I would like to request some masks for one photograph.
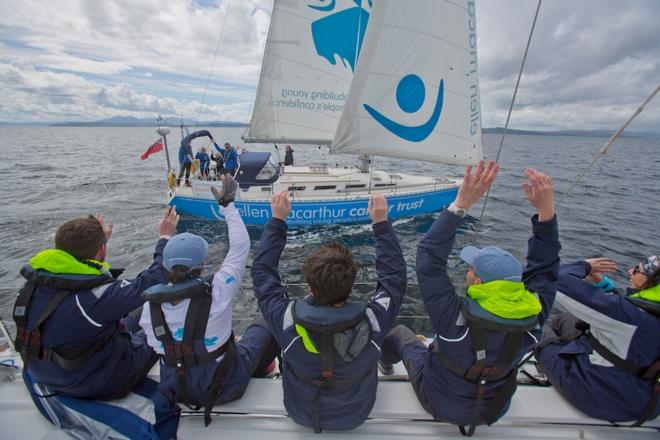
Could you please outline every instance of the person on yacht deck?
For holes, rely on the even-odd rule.
[[[469,265],[466,277],[467,295],[460,297],[447,273],[447,261],[453,246],[457,230],[467,212],[480,198],[495,180],[499,167],[492,160],[485,168],[482,160],[473,175],[472,166],[468,166],[456,199],[435,221],[418,246],[416,268],[421,295],[437,336],[428,348],[404,325],[397,326],[386,337],[382,347],[381,373],[392,374],[392,364],[402,360],[408,372],[411,384],[422,405],[436,420],[457,424],[463,434],[472,435],[477,424],[494,424],[507,410],[516,387],[517,366],[526,353],[530,353],[541,333],[541,327],[553,304],[558,277],[560,244],[553,202],[553,187],[549,176],[531,168],[525,171],[528,181],[523,184],[527,197],[538,213],[531,218],[533,235],[529,240],[526,268],[511,254],[495,246],[479,248],[470,245],[461,251],[460,258]]]
[[[634,422],[639,425],[660,415],[658,400],[660,393],[660,344],[657,339],[660,332],[660,261],[658,256],[651,256],[638,262],[628,270],[630,286],[623,292],[614,288],[613,283],[602,284],[605,275],[616,270],[616,264],[606,258],[588,259],[561,266],[556,306],[566,312],[560,314],[544,327],[542,339],[534,354],[542,370],[559,393],[574,406],[591,417],[612,422]]]
[[[285,156],[284,165],[287,166],[293,166],[294,164],[294,157],[293,155],[294,151],[291,146],[292,145],[287,145],[285,148]]]
[[[193,159],[193,154],[191,145],[190,140],[184,144],[182,140],[179,150],[179,159],[180,169],[176,184],[178,187],[185,171],[185,186],[191,186],[190,181],[190,176]]]
[[[160,389],[169,401],[205,407],[205,424],[210,423],[210,410],[213,405],[226,403],[242,397],[252,377],[265,377],[274,367],[273,360],[281,351],[262,317],[249,326],[236,343],[232,329],[232,305],[240,290],[240,285],[246,270],[246,264],[251,244],[249,235],[238,210],[233,203],[238,186],[231,176],[223,176],[224,183],[221,193],[212,188],[228,227],[229,250],[218,270],[212,278],[204,279],[202,274],[208,254],[208,244],[202,237],[189,233],[178,234],[171,238],[163,253],[163,265],[167,271],[168,285],[155,286],[144,293],[149,302],[143,309],[140,323],[145,330],[148,343],[160,356]],[[181,353],[180,360],[173,353]]]
[[[200,162],[200,177],[204,180],[209,180],[209,170],[210,158],[205,147],[201,147],[200,151],[196,154],[195,159],[198,159]]]
[[[234,176],[238,167],[238,155],[236,151],[229,143],[224,143],[224,150],[222,151],[224,163],[224,168],[226,173]]]
[[[349,299],[357,272],[351,251],[339,243],[326,244],[305,259],[302,268],[310,293],[306,298],[295,301],[290,299],[278,273],[279,262],[287,240],[287,219],[292,207],[285,191],[274,196],[271,201],[272,215],[261,237],[252,268],[253,283],[259,307],[283,351],[282,364],[284,403],[289,416],[297,423],[315,430],[347,430],[356,428],[366,420],[375,402],[378,379],[377,365],[383,338],[391,327],[399,311],[406,289],[406,264],[392,224],[387,219],[388,208],[386,199],[381,194],[374,194],[368,207],[376,242],[375,256],[378,279],[375,294],[367,303]]]
[[[52,393],[88,399],[117,399],[125,396],[143,379],[157,360],[157,356],[147,344],[144,333],[137,325],[137,313],[144,302],[139,293],[150,287],[165,282],[167,274],[162,266],[163,251],[171,235],[175,233],[179,217],[173,207],[167,209],[159,225],[160,237],[156,244],[153,261],[150,267],[131,279],[116,279],[122,270],[111,269],[105,260],[108,243],[112,233],[112,223],[106,225],[100,215],[70,220],[59,227],[55,235],[55,248],[43,251],[34,256],[21,272],[28,280],[17,298],[14,315],[17,326],[16,348],[22,355],[27,373]]]

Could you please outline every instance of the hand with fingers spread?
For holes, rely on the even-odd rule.
[[[616,263],[608,258],[603,257],[584,260],[590,265],[591,269],[590,273],[587,277],[587,280],[598,283],[603,280],[603,275],[609,273],[613,273],[616,269]]]
[[[224,181],[223,182],[222,188],[219,190],[212,186],[211,191],[215,198],[221,206],[226,207],[229,203],[234,202],[238,188],[238,184],[235,180],[231,175],[224,175],[219,178]]]
[[[159,232],[160,236],[168,236],[170,237],[176,234],[176,228],[180,218],[176,211],[176,206],[169,206],[165,211],[164,215],[159,224]]]
[[[92,216],[98,220],[103,230],[106,237],[106,241],[109,240],[112,234],[113,228],[113,222],[111,221],[106,225],[104,222],[104,217],[100,213],[96,213]]]
[[[368,203],[368,213],[372,220],[373,224],[376,224],[388,220],[388,206],[386,198],[382,194],[378,193],[373,193]]]
[[[523,183],[523,188],[530,202],[538,211],[540,222],[553,220],[555,214],[553,198],[553,186],[550,176],[533,168],[526,168],[525,174],[529,180]]]
[[[272,196],[271,201],[272,217],[285,221],[289,214],[291,210],[291,205],[287,195],[287,191],[284,191],[279,193]]]
[[[484,168],[484,160],[480,161],[474,174],[472,172],[473,166],[469,164],[466,169],[464,178],[455,201],[454,202],[455,206],[466,211],[468,210],[483,196],[494,181],[499,170],[499,165],[492,160]]]

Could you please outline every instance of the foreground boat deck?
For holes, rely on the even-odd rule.
[[[501,439],[658,439],[660,420],[649,421],[646,428],[629,428],[615,427],[603,421],[592,419],[574,409],[551,387],[519,385],[507,415],[491,427],[479,427],[474,438]],[[184,411],[178,432],[179,438],[200,440],[214,438],[253,439],[288,439],[319,438],[310,429],[299,426],[287,418],[283,405],[282,385],[279,379],[253,379],[243,398],[235,402],[214,408],[212,424],[205,429],[201,412]],[[422,409],[415,396],[409,383],[405,381],[381,380],[375,405],[367,422],[355,430],[344,432],[323,431],[322,438],[357,438],[372,439],[395,438],[463,438],[455,425],[433,422],[431,416]],[[68,434],[57,430],[38,413],[18,375],[13,379],[0,382],[0,421],[2,425],[2,438],[51,439],[71,438]]]

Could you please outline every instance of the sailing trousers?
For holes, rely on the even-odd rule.
[[[407,371],[409,379],[414,391],[420,402],[426,411],[433,414],[425,396],[421,388],[421,382],[424,358],[427,355],[428,349],[409,328],[403,325],[397,325],[386,336],[381,347],[381,361],[386,364],[394,364],[402,361]]]
[[[190,163],[185,163],[180,165],[180,171],[177,180],[177,185],[180,185],[181,178],[183,177],[185,171],[185,182],[186,184],[190,184],[190,175],[192,163],[188,162]]]

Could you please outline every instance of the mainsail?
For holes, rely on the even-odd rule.
[[[371,0],[333,0],[329,1],[275,0],[253,112],[249,127],[243,138],[246,142],[286,142],[300,144],[330,144],[346,100],[350,84],[368,23]]]
[[[331,146],[331,152],[377,155],[454,164],[474,163],[482,158],[480,103],[478,76],[475,6],[473,0],[379,0],[374,3],[359,63],[349,91],[349,97]]]

